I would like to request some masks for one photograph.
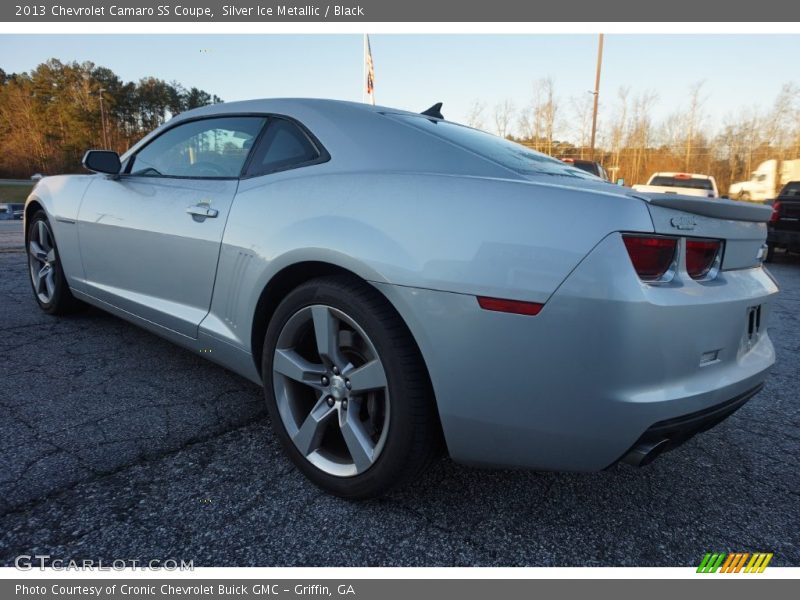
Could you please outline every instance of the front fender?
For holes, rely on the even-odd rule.
[[[28,222],[34,204],[42,208],[46,213],[57,245],[61,265],[68,283],[73,290],[80,290],[81,284],[85,277],[80,255],[77,222],[81,201],[94,176],[86,175],[64,175],[43,178],[36,185],[26,200],[24,215],[25,219],[26,243]]]

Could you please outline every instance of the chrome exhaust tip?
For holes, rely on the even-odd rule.
[[[669,439],[663,439],[655,442],[646,442],[637,445],[622,457],[622,462],[637,467],[643,467],[655,460],[669,445]]]

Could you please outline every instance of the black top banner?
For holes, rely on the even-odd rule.
[[[303,3],[284,3],[265,0],[178,0],[174,3],[167,0],[51,0],[28,3],[1,3],[0,8],[0,22],[110,22],[114,21],[187,22],[325,22],[664,22],[800,22],[800,3],[783,0],[761,0],[756,3],[739,0],[606,0],[571,0],[566,2],[531,0],[408,0],[393,2],[382,0],[363,0],[338,4],[326,1],[310,0]]]

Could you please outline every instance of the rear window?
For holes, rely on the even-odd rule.
[[[713,187],[710,179],[690,178],[680,178],[665,176],[655,176],[648,185],[668,187],[687,188],[713,191]]]
[[[781,197],[785,197],[800,198],[800,181],[789,183],[784,187],[780,194]]]
[[[294,123],[285,119],[275,117],[270,119],[267,129],[255,148],[251,162],[247,170],[247,176],[256,176],[278,171],[310,164],[320,159],[320,154],[307,135]]]
[[[394,114],[390,116],[488,159],[518,173],[525,175],[556,175],[597,181],[596,177],[578,168],[538,152],[529,149],[524,146],[484,132],[454,123],[427,118],[423,116]]]

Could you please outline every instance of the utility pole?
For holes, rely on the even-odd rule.
[[[603,50],[604,34],[600,33],[599,35],[597,56],[596,75],[595,84],[593,94],[594,95],[593,104],[592,126],[591,133],[591,140],[590,159],[594,161],[595,155],[595,147],[597,120],[598,107],[601,72]]]
[[[103,139],[104,149],[109,149],[109,142],[107,134],[106,120],[105,115],[103,93],[107,90],[104,88],[100,88],[98,91],[100,105],[101,119],[102,128],[103,134]]]

